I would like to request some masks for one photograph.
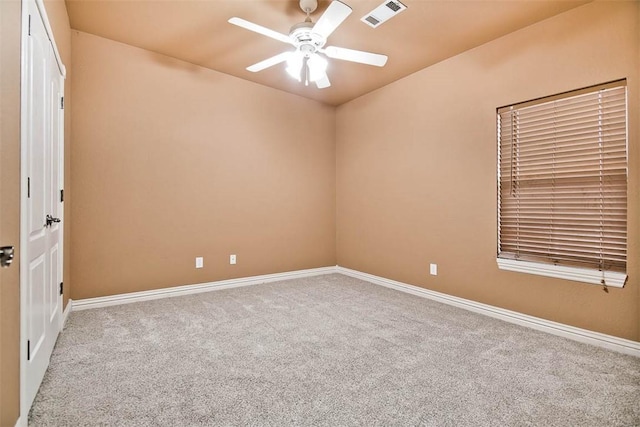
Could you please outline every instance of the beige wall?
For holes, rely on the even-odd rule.
[[[72,299],[77,299],[256,275],[335,265],[335,110],[312,101],[89,34],[73,31],[71,176],[73,188],[72,221]],[[204,256],[204,269],[194,269],[195,256]],[[229,254],[237,254],[238,264],[229,266]]]
[[[0,0],[0,171],[0,246],[13,245],[16,249],[16,257],[11,268],[0,268],[0,426],[14,426],[20,412],[19,399],[19,384],[20,324],[19,311],[20,307],[19,268],[19,247],[20,163],[20,53],[21,5],[19,0]]]
[[[639,340],[639,219],[640,215],[639,180],[640,157],[639,130],[639,15],[637,2],[597,2],[576,9],[524,29],[440,63],[337,108],[337,256],[339,265],[454,295],[559,322],[634,340]],[[496,221],[496,135],[495,112],[497,107],[616,79],[628,78],[629,98],[629,201],[628,282],[624,289],[613,289],[607,294],[598,286],[498,270],[496,263],[497,230]],[[438,276],[429,276],[429,263],[438,263]]]

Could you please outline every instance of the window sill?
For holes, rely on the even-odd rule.
[[[600,285],[603,278],[603,272],[596,270],[584,268],[561,266],[518,260],[497,258],[498,267],[502,270],[512,271],[563,279],[592,284]],[[604,274],[605,283],[609,287],[623,288],[627,277],[625,273],[606,271]]]

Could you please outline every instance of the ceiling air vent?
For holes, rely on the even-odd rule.
[[[407,8],[404,4],[396,0],[390,0],[383,3],[368,14],[361,18],[361,21],[373,28],[377,27],[388,20],[393,17]]]
[[[372,27],[373,27],[377,26],[380,22],[380,21],[371,15],[367,15],[369,16],[364,17],[365,22],[369,23]]]

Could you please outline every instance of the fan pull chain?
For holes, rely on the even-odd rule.
[[[309,86],[310,74],[310,72],[308,64],[308,57],[305,56],[303,59],[303,63],[302,72],[304,75],[304,82],[305,86]]]

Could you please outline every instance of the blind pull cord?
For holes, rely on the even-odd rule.
[[[514,161],[516,137],[515,133],[514,122],[515,110],[511,107],[512,108],[510,117],[511,121],[511,141],[510,172],[510,178],[511,196],[514,197],[516,196],[515,188],[514,169],[513,165]]]
[[[600,202],[600,254],[600,270],[602,274],[601,280],[601,284],[605,293],[609,292],[605,279],[604,250],[603,244],[604,236],[604,188],[603,175],[604,171],[603,158],[604,154],[603,153],[603,109],[602,90],[598,92],[598,131],[599,165],[599,180]]]

